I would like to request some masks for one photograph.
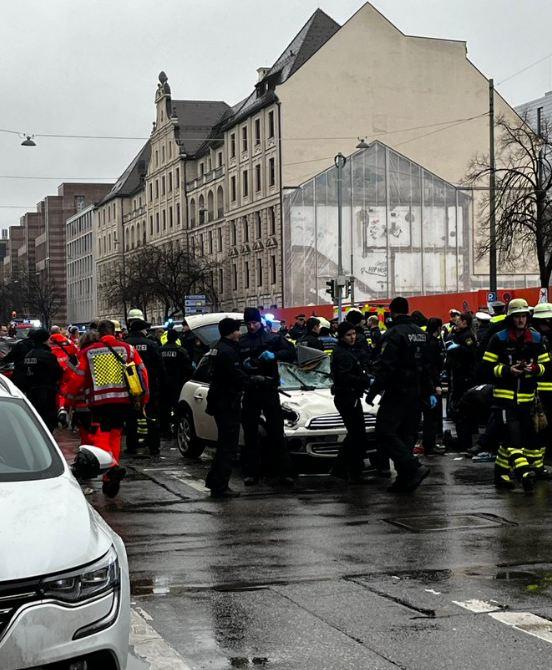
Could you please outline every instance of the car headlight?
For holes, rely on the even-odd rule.
[[[41,591],[44,598],[49,598],[66,603],[75,604],[118,588],[120,583],[120,572],[117,555],[112,546],[107,553],[91,565],[45,578],[41,584]]]
[[[284,419],[284,424],[288,427],[293,427],[298,423],[300,419],[300,415],[299,411],[288,403],[282,403],[282,411]]]

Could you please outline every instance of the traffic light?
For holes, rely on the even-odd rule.
[[[344,296],[342,297],[346,298],[352,295],[352,290],[354,279],[352,276],[351,278],[347,279],[344,288]]]
[[[325,292],[326,292],[331,298],[332,303],[335,302],[335,297],[336,281],[333,279],[326,281],[326,285],[327,287]]]

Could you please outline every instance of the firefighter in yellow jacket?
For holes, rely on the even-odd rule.
[[[520,480],[525,491],[533,490],[536,474],[533,466],[535,449],[537,444],[532,418],[532,409],[534,405],[538,380],[544,377],[551,364],[550,356],[545,349],[541,335],[529,327],[530,310],[525,299],[514,299],[508,305],[508,316],[504,329],[492,336],[483,356],[483,363],[493,379],[494,388],[493,392],[494,410],[497,414],[497,425],[501,426],[502,435],[495,465],[495,484],[500,488],[514,488],[516,480]]]

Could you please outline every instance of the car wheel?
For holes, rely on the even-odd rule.
[[[188,458],[198,458],[203,452],[205,448],[205,444],[198,439],[195,432],[194,424],[192,415],[189,410],[184,410],[178,419],[177,430],[177,446],[182,456]]]

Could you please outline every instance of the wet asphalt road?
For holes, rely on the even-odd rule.
[[[184,462],[170,443],[165,443],[162,460],[153,464],[149,459],[126,461],[130,471],[116,500],[106,500],[98,490],[88,498],[125,541],[130,562],[134,612],[133,657],[130,666],[133,670],[202,668],[339,669],[370,669],[517,668],[549,669],[552,638],[552,539],[549,532],[552,483],[540,483],[534,494],[496,492],[492,484],[492,464],[475,464],[456,455],[427,458],[433,473],[413,496],[399,497],[386,493],[386,480],[367,486],[345,486],[326,477],[302,476],[295,490],[247,489],[240,499],[221,502],[208,500],[202,486],[208,460]],[[243,489],[237,478],[232,487]]]

